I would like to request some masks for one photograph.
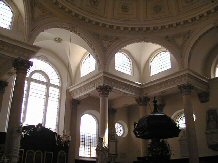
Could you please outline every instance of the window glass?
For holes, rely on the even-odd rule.
[[[123,136],[124,132],[124,126],[120,123],[115,123],[115,129],[117,136]]]
[[[25,125],[36,125],[40,123],[47,128],[49,128],[54,131],[57,129],[58,113],[60,105],[59,106],[60,96],[60,79],[58,74],[54,68],[48,63],[44,61],[37,59],[30,59],[33,63],[33,65],[30,69],[27,75],[25,83],[24,94],[22,108],[21,122]]]
[[[80,141],[79,156],[84,157],[96,157],[97,138],[97,122],[95,118],[91,115],[89,114],[85,114],[81,117],[80,132]]]
[[[177,126],[179,126],[180,129],[182,129],[186,128],[185,116],[183,111],[179,112],[174,118],[175,122],[176,122]],[[194,122],[196,118],[194,114],[193,116],[194,120]]]
[[[152,61],[150,63],[150,68],[151,72],[150,74],[151,76],[159,73],[166,70],[171,68],[171,66],[170,53],[167,51],[163,51],[159,53],[152,59]]]
[[[81,77],[86,75],[95,70],[95,67],[96,61],[92,55],[90,54],[88,54],[83,60],[81,64]]]
[[[127,56],[128,55],[122,52],[119,52],[115,54],[115,68],[116,70],[124,73],[130,75],[132,74],[132,63],[131,59]]]
[[[2,0],[0,0],[0,27],[8,29],[11,29],[13,14],[11,8]]]

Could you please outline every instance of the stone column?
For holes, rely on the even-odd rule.
[[[146,110],[146,107],[148,103],[150,100],[149,98],[144,96],[141,96],[135,99],[139,107],[139,118],[141,118],[148,114]],[[146,140],[140,139],[140,155],[141,157],[145,157],[147,152],[148,140]]]
[[[73,163],[75,162],[76,154],[76,135],[77,131],[76,133],[77,127],[77,106],[79,105],[79,101],[75,99],[73,99],[72,102],[71,116],[70,121],[70,134],[71,138],[68,154],[68,163]]]
[[[1,111],[2,105],[3,97],[5,90],[5,88],[8,84],[8,82],[0,80],[0,113]]]
[[[195,128],[193,113],[193,110],[191,98],[191,92],[193,88],[194,87],[190,84],[186,84],[178,86],[182,94],[183,98],[183,104],[185,117],[186,125],[186,130],[188,143],[189,161],[191,163],[199,163],[199,159],[198,150],[197,140]]]
[[[16,70],[16,79],[14,88],[12,101],[11,106],[9,119],[7,132],[6,139],[5,153],[8,158],[9,158],[10,162],[11,163],[16,163],[18,162],[19,154],[20,143],[21,129],[21,119],[22,103],[23,99],[25,82],[27,71],[32,65],[32,62],[19,58],[14,60],[13,65],[13,66]]]
[[[102,138],[103,138],[103,142],[105,146],[108,146],[108,96],[111,91],[112,91],[112,87],[108,85],[101,85],[103,86],[99,86],[96,88],[99,93],[100,99],[100,115],[99,132],[99,137]]]

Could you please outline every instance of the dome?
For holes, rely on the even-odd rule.
[[[96,25],[109,28],[125,30],[125,28],[134,28],[134,27],[147,29],[164,28],[168,28],[172,26],[184,25],[191,22],[196,21],[204,17],[217,11],[217,2],[214,0],[173,0],[175,1],[167,0],[65,0],[61,1],[57,0],[52,1],[60,8],[69,14],[80,19],[90,23]]]

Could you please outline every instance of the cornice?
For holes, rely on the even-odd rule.
[[[100,27],[107,29],[109,29],[119,31],[130,31],[137,32],[141,31],[145,32],[150,31],[157,31],[169,29],[174,29],[185,25],[192,24],[210,16],[218,13],[218,7],[217,2],[214,2],[214,4],[203,11],[192,16],[185,16],[182,18],[172,22],[170,19],[162,23],[156,24],[158,23],[152,23],[152,21],[147,21],[150,23],[136,24],[130,24],[124,25],[124,23],[120,24],[112,22],[107,22],[103,20],[95,18],[96,17],[92,18],[87,16],[83,13],[71,8],[73,6],[68,5],[62,0],[51,0],[57,7],[67,14],[84,22],[87,23]]]
[[[143,91],[142,91],[144,95],[150,95],[157,94],[170,90],[174,88],[178,88],[176,87],[183,84],[189,84],[193,85],[197,92],[198,91],[208,91],[209,88],[208,79],[188,69],[186,69],[181,71],[170,75],[165,77],[158,80],[153,81],[146,83],[143,84]]]
[[[190,70],[183,70],[181,71],[173,74],[166,77],[162,78],[161,79],[142,84],[127,80],[116,76],[107,72],[102,72],[91,78],[87,80],[77,84],[69,88],[69,91],[71,95],[74,99],[77,99],[82,98],[90,94],[94,91],[95,91],[98,86],[104,85],[108,85],[112,87],[113,89],[129,95],[132,96],[136,97],[142,95],[147,95],[149,96],[161,93],[165,91],[171,90],[173,88],[177,88],[178,85],[187,84],[192,84],[197,91],[208,91],[209,86],[208,85],[208,79],[203,77],[198,74],[197,74]]]
[[[2,35],[0,35],[0,52],[2,55],[9,56],[13,58],[17,58],[18,57],[26,59],[30,59],[40,48],[32,45],[30,45],[26,43],[18,41]]]

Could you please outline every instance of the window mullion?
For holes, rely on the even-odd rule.
[[[48,105],[49,93],[49,84],[46,84],[46,91],[45,95],[46,93],[45,102],[45,106],[43,112],[43,126],[45,126],[46,122],[47,109]]]

